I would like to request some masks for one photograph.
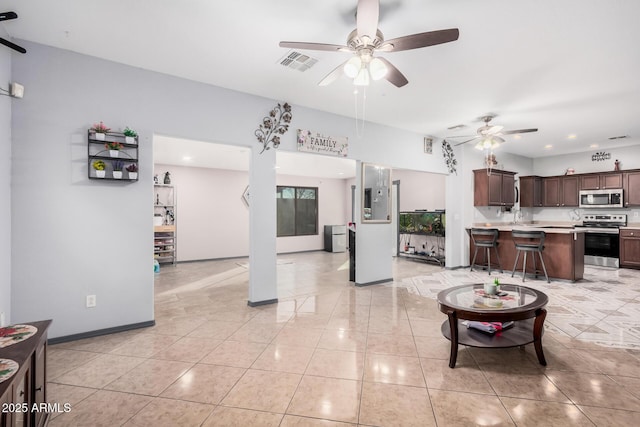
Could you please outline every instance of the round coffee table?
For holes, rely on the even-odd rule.
[[[484,295],[483,284],[472,284],[453,287],[439,292],[437,298],[440,310],[448,316],[448,320],[444,322],[441,328],[443,335],[451,341],[451,348],[449,366],[454,369],[457,357],[458,344],[475,347],[486,348],[505,348],[522,346],[533,342],[539,363],[546,366],[546,362],[542,347],[543,326],[546,315],[545,307],[548,302],[548,296],[540,291],[520,285],[503,284],[499,286],[503,296]],[[499,322],[516,321],[513,327],[494,334],[490,334],[459,324],[458,319],[486,322]]]

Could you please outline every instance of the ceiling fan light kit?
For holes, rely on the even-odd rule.
[[[377,52],[394,52],[421,48],[449,42],[457,40],[459,36],[459,29],[451,29],[427,32],[405,36],[385,41],[383,34],[378,28],[380,6],[378,0],[358,0],[356,16],[356,29],[349,34],[346,46],[307,42],[295,42],[281,41],[278,46],[289,48],[353,53],[353,57],[333,70],[318,83],[324,87],[343,75],[353,80],[353,84],[357,86],[366,86],[370,84],[370,80],[379,80],[384,78],[397,87],[402,87],[408,83],[406,77],[394,66],[388,60],[373,55]]]

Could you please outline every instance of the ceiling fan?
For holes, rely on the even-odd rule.
[[[406,77],[393,65],[383,57],[373,56],[377,52],[395,52],[414,49],[441,44],[457,40],[459,36],[458,28],[420,33],[401,37],[385,41],[383,34],[378,28],[379,14],[379,0],[358,0],[356,12],[356,28],[347,36],[347,45],[339,45],[316,43],[281,41],[278,46],[288,48],[308,50],[333,51],[354,53],[354,56],[337,67],[319,82],[319,86],[326,86],[333,82],[343,74],[352,79],[354,84],[358,86],[368,86],[370,79],[377,80],[384,78],[397,87],[402,87],[408,83]]]
[[[490,125],[490,121],[497,116],[495,115],[487,115],[480,118],[485,124],[477,129],[477,135],[456,136],[448,137],[445,139],[464,138],[471,138],[454,145],[457,146],[479,139],[478,143],[474,146],[477,150],[492,150],[506,141],[501,137],[507,135],[537,132],[537,128],[513,130],[503,130],[504,126],[494,125]]]
[[[0,38],[0,44],[4,45],[21,53],[26,53],[26,49],[7,40],[3,38]],[[5,12],[0,14],[0,22],[15,19],[19,16],[14,12]]]

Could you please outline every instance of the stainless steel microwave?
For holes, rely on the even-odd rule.
[[[623,208],[623,189],[607,189],[605,190],[583,190],[579,192],[579,208]]]

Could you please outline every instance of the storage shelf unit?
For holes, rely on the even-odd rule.
[[[176,190],[173,185],[155,184],[154,187],[155,192],[154,209],[154,217],[159,214],[162,218],[162,225],[154,225],[154,259],[161,264],[171,263],[175,265],[177,261],[177,247],[176,204]]]
[[[413,259],[444,265],[445,261],[444,247],[445,225],[446,227],[444,211],[414,211],[412,212],[400,212],[399,220],[398,255]],[[424,242],[421,247],[411,246],[411,239],[417,238]]]
[[[135,177],[132,177],[126,169],[129,165],[134,164],[138,165],[138,137],[134,138],[135,143],[125,143],[126,138],[123,133],[113,132],[106,133],[106,140],[101,140],[95,139],[95,134],[89,129],[87,134],[88,172],[88,178],[92,179],[122,181],[137,181],[139,176],[137,171]],[[97,160],[105,161],[105,177],[98,177],[92,163]],[[114,157],[110,155],[110,150],[104,146],[110,142],[117,142],[123,147],[118,152],[118,157]],[[113,171],[113,166],[115,161],[122,161],[122,178],[114,178]]]

